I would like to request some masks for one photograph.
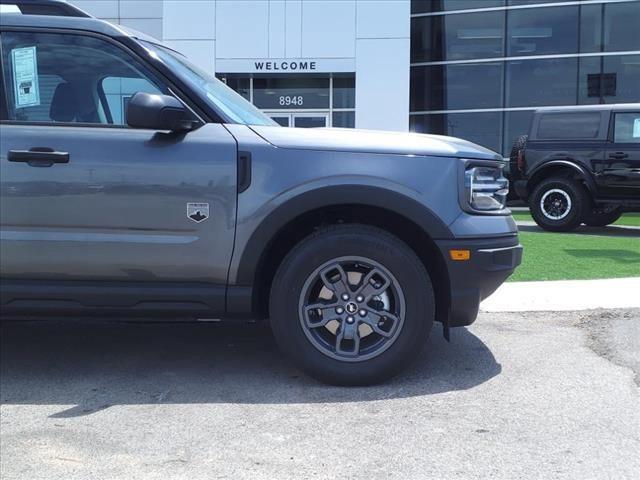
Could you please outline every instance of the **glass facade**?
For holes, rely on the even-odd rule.
[[[268,75],[225,73],[218,73],[217,77],[273,118],[279,125],[311,128],[328,126],[350,128],[355,128],[355,75],[351,73],[280,75]]]
[[[640,0],[565,1],[537,0],[412,0],[410,126],[413,131],[457,136],[470,140],[507,155],[514,140],[520,135],[527,133],[533,109],[538,107],[640,102]]]

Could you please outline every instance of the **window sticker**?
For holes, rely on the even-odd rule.
[[[633,130],[632,138],[640,138],[640,117],[634,119]]]
[[[20,108],[40,105],[40,99],[39,82],[37,70],[37,65],[36,46],[13,49],[11,53],[14,82],[15,104],[16,108]]]

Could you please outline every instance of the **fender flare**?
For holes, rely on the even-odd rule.
[[[345,184],[317,188],[295,196],[280,205],[266,216],[251,235],[240,255],[236,278],[236,285],[252,285],[264,253],[282,228],[296,218],[308,212],[326,207],[349,204],[382,208],[412,221],[433,239],[449,239],[454,237],[447,225],[427,207],[407,196],[381,187],[353,184]]]
[[[559,159],[546,162],[538,166],[530,173],[529,178],[528,185],[530,185],[532,179],[549,167],[559,166],[568,167],[581,176],[587,185],[587,187],[591,192],[595,192],[597,187],[595,181],[590,173],[576,162],[571,159]]]

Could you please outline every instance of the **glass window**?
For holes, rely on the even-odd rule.
[[[514,143],[520,135],[529,135],[533,114],[533,110],[528,110],[526,111],[513,111],[505,112],[504,123],[504,143],[502,152],[504,156],[508,156],[510,153]]]
[[[578,49],[578,16],[579,10],[578,6],[570,6],[566,7],[557,7],[510,10],[507,17],[508,33],[508,56],[520,56],[565,53],[576,53]]]
[[[278,125],[272,119],[263,113],[252,104],[211,74],[193,64],[182,55],[168,48],[150,42],[140,41],[152,54],[158,57],[183,81],[202,93],[202,98],[207,101],[210,106],[221,112],[232,122],[250,125]]]
[[[640,143],[640,112],[636,112],[632,113],[615,113],[614,142],[619,143]]]
[[[78,35],[41,33],[7,33],[2,33],[3,59],[6,85],[12,85],[7,90],[9,119],[19,121],[112,124],[124,125],[126,120],[124,113],[125,99],[140,91],[151,93],[168,93],[167,89],[136,60],[112,44],[95,38]]]
[[[553,113],[543,114],[540,118],[538,126],[537,138],[544,139],[590,139],[597,138],[600,126],[601,116],[600,112],[574,112],[570,113]]]
[[[601,103],[602,89],[602,83],[603,79],[601,73],[601,69],[602,57],[585,57],[579,59],[579,74],[578,97],[578,104],[584,105]]]
[[[499,57],[503,56],[504,50],[504,10],[463,14],[454,14],[411,18],[411,62],[419,62]]]
[[[250,77],[246,75],[242,74],[234,74],[222,73],[216,75],[221,81],[231,88],[240,95],[247,100],[250,100]]]
[[[573,0],[508,0],[508,5],[529,5],[533,4],[550,3],[561,3],[571,1]]]
[[[329,109],[329,77],[293,76],[272,76],[270,77],[254,77],[253,83],[254,91],[253,101],[257,107],[265,109]]]
[[[333,108],[355,108],[355,78],[353,74],[335,74],[333,80]]]
[[[122,125],[126,124],[126,107],[130,98],[137,92],[160,93],[157,88],[146,79],[140,79],[117,77],[110,76],[101,80],[101,88],[112,118],[113,123]]]
[[[577,58],[553,58],[549,59],[507,61],[506,87],[507,107],[517,107],[553,105],[575,105],[577,97]]]
[[[417,14],[420,13],[426,13],[444,11],[470,9],[504,6],[504,0],[412,0],[411,5],[411,13]]]
[[[411,111],[419,111],[482,108],[496,108],[502,106],[503,92],[503,62],[491,63],[438,65],[430,66],[417,66],[411,68]]]
[[[468,140],[496,151],[501,150],[502,112],[487,112],[485,113],[458,113],[446,114],[410,115],[410,129],[415,132],[454,136]]]
[[[640,34],[638,30],[640,23],[640,2],[634,1],[635,2],[615,3],[610,3],[605,5],[604,16],[604,39],[603,44],[606,51],[640,50]]]
[[[600,52],[602,49],[602,12],[605,4],[595,4],[591,5],[580,5],[580,52]]]
[[[616,103],[631,103],[638,102],[640,98],[640,55],[622,55],[618,56],[607,56],[602,58],[604,82],[603,80],[602,102],[607,104]]]
[[[349,128],[355,128],[355,112],[349,111],[344,112],[340,111],[341,112],[333,112],[332,127]]]

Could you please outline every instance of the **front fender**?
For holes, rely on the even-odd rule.
[[[447,225],[430,209],[409,196],[383,187],[351,183],[337,185],[319,186],[310,190],[308,185],[304,186],[304,191],[289,196],[286,200],[281,202],[266,215],[248,237],[244,245],[237,244],[238,249],[234,255],[236,267],[235,278],[230,278],[230,282],[239,285],[252,285],[256,269],[260,261],[262,253],[271,241],[284,226],[301,215],[317,209],[345,204],[371,206],[385,209],[404,217],[419,226],[433,239],[449,239],[453,237]]]

